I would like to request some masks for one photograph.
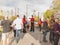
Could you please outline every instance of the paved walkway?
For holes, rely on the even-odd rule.
[[[47,34],[47,38],[48,42],[46,42],[46,43],[42,41],[42,33],[37,29],[35,29],[35,32],[29,32],[29,31],[25,34],[24,35],[22,39],[19,39],[19,42],[17,44],[15,38],[13,37],[11,39],[10,45],[52,45],[49,41],[48,37],[49,39],[49,33]],[[1,42],[0,40],[0,45],[2,45]],[[13,35],[13,33],[11,34]]]

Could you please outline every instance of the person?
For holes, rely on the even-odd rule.
[[[60,34],[60,19],[55,19],[54,30],[54,44],[52,45],[58,45]]]
[[[20,37],[21,37],[23,25],[22,27],[22,18],[21,20],[18,14],[17,17],[13,22],[11,26],[16,30],[16,41],[18,44],[18,33],[20,30]]]
[[[16,29],[13,30],[14,34],[14,37],[16,37]]]
[[[50,43],[53,43],[54,39],[54,29],[53,28],[55,21],[56,20],[50,19],[49,24],[49,29],[50,33],[49,37]]]
[[[10,33],[11,35],[11,28],[9,27],[11,27],[10,23],[11,23],[9,19],[8,21],[8,16],[4,16],[6,17],[1,21],[1,25],[3,29],[2,32],[2,45],[9,45],[9,41],[11,36]]]
[[[23,24],[23,32],[26,33],[27,22],[26,19],[25,14],[22,20]]]
[[[29,30],[34,32],[34,18],[32,14],[32,18],[30,19],[31,25],[31,29]]]
[[[46,20],[44,20],[43,25],[43,42],[47,42],[46,38],[48,30],[48,24]]]
[[[42,22],[41,18],[38,23],[39,24],[40,32],[41,30]]]
[[[16,37],[16,29],[13,29],[15,28],[11,26],[11,30],[13,30],[14,34],[14,37]],[[12,25],[13,21],[11,21],[11,25]]]

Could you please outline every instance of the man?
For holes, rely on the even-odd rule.
[[[43,25],[43,30],[44,28],[43,33],[43,42],[47,42],[46,38],[48,30],[48,24],[46,20],[44,20]]]
[[[55,19],[54,30],[54,45],[58,45],[60,34],[60,19]]]
[[[54,31],[53,27],[55,22],[55,20],[51,19],[49,22],[49,30],[50,32],[49,39],[52,44],[54,40]]]
[[[40,32],[41,30],[42,26],[41,28],[42,24],[42,20],[40,19],[38,23],[39,24]]]
[[[23,24],[23,32],[26,33],[26,29],[27,25],[26,27],[27,23],[26,19],[25,14],[22,20]]]
[[[9,41],[11,34],[10,36],[11,32],[10,26],[11,28],[10,23],[10,21],[9,21],[7,16],[5,16],[5,18],[1,21],[1,25],[3,29],[2,32],[2,45],[9,45]]]
[[[22,18],[21,20],[18,14],[17,17],[13,22],[12,26],[12,28],[13,26],[16,31],[16,40],[18,44],[18,31],[20,31],[20,35],[21,37],[22,29]]]
[[[29,30],[34,32],[34,19],[33,14],[31,20],[30,18],[31,26],[31,30]]]

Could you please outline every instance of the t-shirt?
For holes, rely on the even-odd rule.
[[[18,29],[22,29],[22,26],[21,26],[22,25],[22,19],[18,18],[14,20],[12,26],[14,26],[14,28],[18,30]],[[14,26],[15,25],[15,26]]]
[[[30,21],[33,22],[34,22],[34,18],[31,18]]]
[[[11,28],[10,23],[10,21],[8,20],[4,20],[0,22],[2,23],[1,24],[3,28],[2,32],[5,33],[10,32],[11,31],[10,26]]]

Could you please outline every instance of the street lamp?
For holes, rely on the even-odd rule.
[[[26,14],[28,17],[28,3],[26,6]]]

